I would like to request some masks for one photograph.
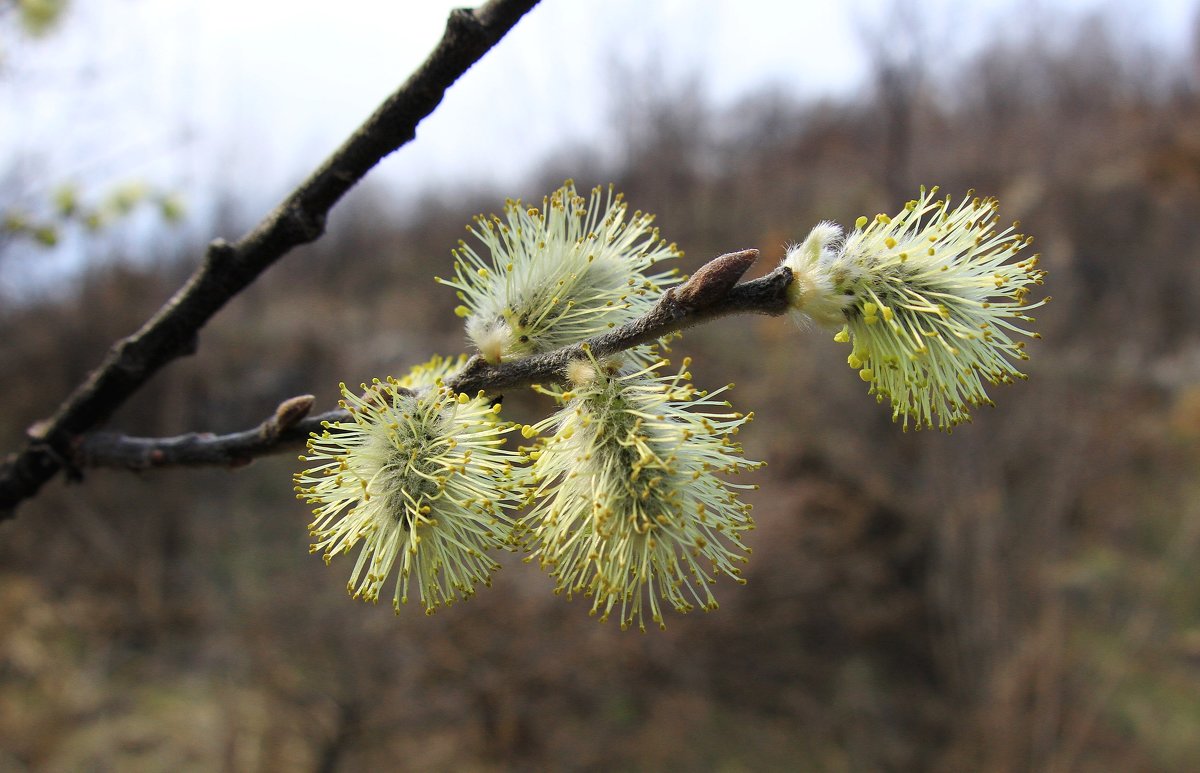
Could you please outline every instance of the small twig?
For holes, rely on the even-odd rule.
[[[415,137],[417,124],[436,108],[448,87],[497,43],[539,0],[491,0],[475,10],[453,10],[442,39],[431,54],[397,91],[338,149],[255,228],[233,244],[218,239],[211,244],[202,263],[185,285],[134,334],[115,343],[100,366],[62,403],[52,417],[39,423],[23,449],[0,464],[0,521],[12,517],[19,502],[35,495],[43,484],[63,468],[63,458],[71,458],[80,437],[102,423],[166,364],[195,350],[198,332],[219,309],[292,248],[315,240],[323,233],[327,214],[337,202],[383,158]]]
[[[273,414],[253,429],[222,435],[207,433],[191,433],[167,438],[142,438],[107,432],[92,433],[82,437],[70,462],[79,467],[113,467],[134,470],[142,470],[174,466],[214,466],[237,467],[246,465],[255,458],[278,450],[303,439],[324,420],[335,418],[327,414],[304,420],[316,399],[311,395],[303,395],[283,401]]]
[[[625,325],[577,344],[566,346],[552,352],[493,365],[478,356],[473,357],[460,373],[447,381],[447,385],[459,392],[496,391],[560,378],[564,368],[572,360],[583,357],[585,345],[597,357],[604,357],[640,344],[652,342],[670,333],[719,317],[741,313],[779,315],[787,310],[786,289],[792,278],[791,271],[784,266],[759,279],[737,285],[733,284],[758,255],[758,250],[745,250],[715,258],[699,270],[687,284],[667,292],[653,308],[641,317]],[[737,273],[730,282],[731,263]]]
[[[490,365],[477,356],[468,361],[462,370],[446,382],[450,388],[471,394],[481,391],[492,393],[514,388],[560,380],[567,363],[582,356],[585,345],[599,358],[656,340],[668,334],[715,318],[744,313],[779,315],[787,310],[786,289],[792,278],[789,268],[781,267],[759,279],[735,285],[759,253],[753,249],[720,256],[698,271],[686,285],[667,292],[647,314],[611,331],[548,353]],[[313,402],[310,395],[284,402],[272,417],[254,429],[223,435],[196,433],[166,438],[139,438],[110,433],[94,433],[81,439],[69,461],[75,467],[113,467],[137,470],[170,466],[241,466],[258,457],[278,453],[301,446],[310,433],[321,430],[323,423],[349,420],[347,411],[335,410],[303,419]],[[286,410],[289,404],[305,400],[302,411]],[[292,419],[286,425],[278,418],[285,413]]]

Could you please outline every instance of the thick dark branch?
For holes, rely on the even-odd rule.
[[[752,313],[779,315],[787,311],[786,289],[793,275],[783,266],[762,278],[741,284],[735,284],[758,254],[755,249],[719,256],[695,274],[686,285],[666,293],[654,308],[643,316],[609,332],[555,351],[490,366],[477,355],[447,385],[468,395],[481,391],[494,393],[518,387],[561,380],[566,363],[583,356],[584,345],[597,357],[604,357],[700,323],[733,314]],[[168,466],[210,465],[239,466],[259,457],[301,446],[311,432],[321,430],[322,423],[348,420],[348,413],[338,409],[308,419],[286,407],[305,398],[294,398],[282,404],[274,416],[256,428],[226,435],[191,434],[170,438],[136,438],[107,433],[84,436],[70,460],[75,467],[112,467],[139,469]],[[280,421],[281,413],[291,417],[291,421]],[[312,404],[310,397],[303,412]]]
[[[316,240],[323,232],[328,212],[377,162],[415,137],[417,124],[437,107],[448,87],[497,43],[538,0],[491,0],[476,10],[455,10],[450,15],[444,36],[426,60],[393,95],[336,151],[255,228],[232,245],[220,239],[211,244],[202,263],[185,285],[139,331],[115,344],[99,367],[69,396],[52,417],[36,425],[25,448],[0,465],[0,521],[12,516],[18,503],[30,497],[72,457],[75,440],[105,420],[168,362],[195,350],[198,332],[220,308],[293,247]]]

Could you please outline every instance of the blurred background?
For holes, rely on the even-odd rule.
[[[509,555],[494,587],[433,617],[349,600],[347,559],[328,568],[308,552],[306,508],[291,497],[292,453],[236,471],[91,472],[82,485],[53,484],[0,529],[0,770],[637,770],[1177,771],[1200,763],[1200,320],[1200,27],[1192,3],[987,2],[974,7],[882,0],[829,9],[712,1],[654,3],[547,0],[450,92],[440,111],[335,210],[326,237],[286,258],[202,331],[199,354],[168,367],[110,425],[149,435],[252,427],[288,396],[310,392],[331,407],[338,384],[383,376],[464,347],[451,292],[433,283],[472,214],[499,211],[507,195],[535,201],[570,176],[583,187],[611,181],[686,251],[686,272],[724,251],[758,247],[764,273],[818,221],[897,210],[923,183],[999,196],[1002,213],[1036,236],[1055,303],[1041,310],[1027,383],[993,390],[997,405],[951,435],[899,432],[827,335],[780,319],[735,318],[692,331],[674,348],[705,386],[735,380],[734,404],[761,417],[741,435],[749,458],[763,459],[747,585],[718,584],[719,612],[668,617],[668,630],[641,635],[588,619],[586,604],[552,596],[547,576]],[[0,449],[9,450],[97,363],[113,340],[134,330],[191,271],[211,237],[237,238],[329,152],[426,54],[440,34],[448,3],[350,3],[310,10],[292,2],[0,1]],[[524,397],[505,401],[514,418],[535,417],[549,406]]]

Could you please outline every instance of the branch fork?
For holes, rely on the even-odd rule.
[[[708,320],[743,312],[778,316],[787,310],[786,291],[792,272],[784,266],[761,278],[737,284],[756,259],[759,251],[750,249],[719,256],[697,271],[685,285],[668,290],[651,310],[639,318],[613,330],[551,352],[490,365],[479,355],[470,358],[460,371],[445,382],[448,387],[460,393],[498,393],[508,389],[561,380],[568,362],[583,357],[585,348],[602,358]],[[243,466],[255,458],[301,447],[311,433],[320,431],[324,423],[350,420],[349,412],[338,409],[308,418],[315,398],[305,395],[285,400],[269,418],[253,429],[222,435],[196,432],[169,438],[141,438],[112,433],[94,433],[82,437],[69,461],[77,467],[106,467],[139,470],[171,466]]]
[[[0,462],[0,521],[13,517],[17,504],[33,496],[62,468],[74,445],[87,446],[88,435],[168,363],[195,350],[198,331],[230,300],[294,247],[313,241],[322,234],[327,212],[383,158],[415,137],[417,125],[438,106],[446,90],[508,32],[539,0],[490,0],[473,11],[461,9],[451,13],[443,37],[421,66],[321,165],[253,229],[234,243],[214,240],[193,276],[136,333],[114,344],[102,363],[57,409],[19,451]],[[191,445],[208,443],[193,435]]]

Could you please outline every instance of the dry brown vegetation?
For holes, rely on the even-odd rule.
[[[952,435],[899,433],[825,335],[773,319],[733,319],[689,333],[676,351],[694,354],[700,382],[738,381],[733,401],[763,418],[742,435],[750,458],[765,458],[747,587],[720,586],[718,613],[669,618],[666,633],[638,634],[588,620],[584,604],[550,596],[550,580],[512,556],[492,590],[430,618],[352,603],[343,592],[349,567],[307,556],[305,507],[290,498],[291,455],[232,472],[92,473],[83,486],[54,485],[0,533],[0,768],[44,770],[1183,770],[1200,758],[1200,487],[1200,93],[1195,79],[1144,66],[1097,20],[1059,50],[1010,39],[981,52],[946,83],[926,79],[900,104],[883,99],[805,104],[762,93],[726,113],[687,96],[657,95],[650,110],[622,116],[624,155],[614,166],[553,164],[523,192],[534,199],[570,174],[583,184],[612,180],[688,252],[687,269],[724,250],[761,247],[768,263],[816,222],[894,209],[920,182],[990,193],[1038,239],[1056,301],[1042,312],[1027,383],[995,391],[998,405]],[[352,383],[462,348],[450,292],[433,284],[470,213],[499,207],[495,195],[425,204],[409,226],[395,226],[385,197],[368,187],[337,213],[328,238],[283,263],[204,331],[198,355],[165,371],[112,425],[148,435],[251,426],[283,397],[310,391],[331,405],[339,379]],[[131,330],[164,298],[185,267],[175,260],[146,268],[115,261],[89,271],[67,298],[0,310],[0,438],[7,449],[97,361],[110,340]],[[519,398],[505,403],[516,417],[545,407]]]

